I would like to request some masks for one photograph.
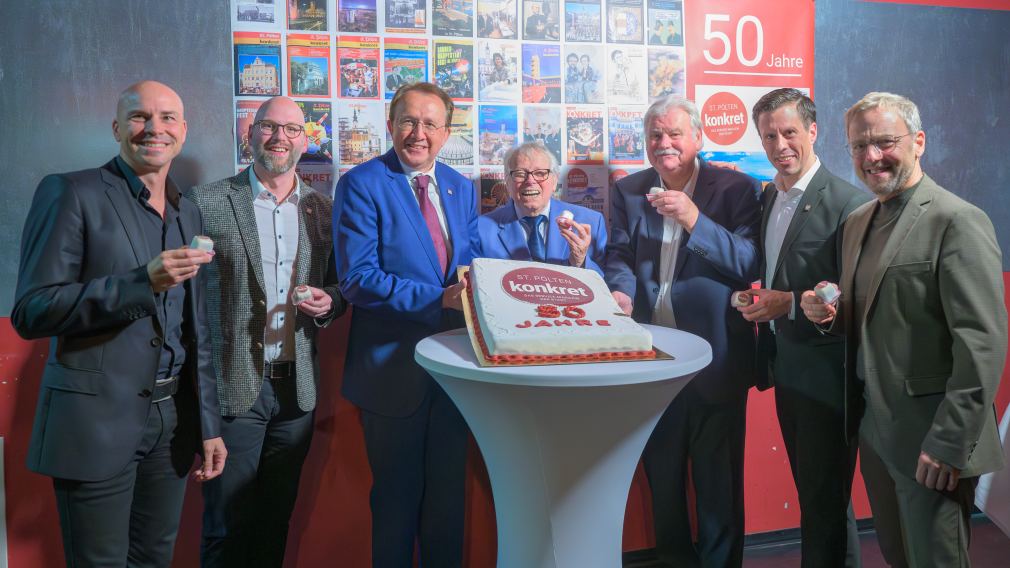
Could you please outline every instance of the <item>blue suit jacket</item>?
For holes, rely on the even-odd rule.
[[[416,200],[393,150],[356,167],[340,178],[336,188],[333,210],[333,225],[336,268],[343,296],[354,306],[342,390],[344,396],[359,407],[386,416],[409,416],[420,405],[432,384],[432,378],[413,360],[416,343],[428,335],[463,325],[462,313],[441,309],[443,288],[455,280],[456,266],[469,264],[476,233],[476,192],[471,181],[446,165],[437,162],[435,174],[452,248],[447,274],[442,274],[434,247]]]
[[[678,328],[706,339],[712,346],[714,361],[691,382],[704,398],[714,402],[725,401],[742,394],[754,383],[755,326],[744,320],[730,304],[731,292],[748,288],[750,282],[758,278],[760,258],[757,242],[761,217],[759,197],[760,185],[756,180],[738,172],[710,167],[702,161],[693,199],[701,212],[694,231],[681,241],[671,289],[671,298]],[[659,275],[663,228],[663,218],[644,198],[651,187],[660,185],[659,175],[652,167],[617,181],[611,195],[611,239],[607,249],[605,269],[607,282],[612,290],[623,292],[633,299],[635,320],[649,324],[660,286]]]
[[[477,227],[479,240],[474,251],[474,257],[482,257],[519,260],[531,260],[525,231],[516,213],[514,204],[510,199],[506,204],[485,215],[478,218]],[[551,216],[547,223],[546,256],[547,263],[567,266],[571,248],[560,232],[556,220],[565,209],[570,210],[574,215],[575,222],[591,225],[592,240],[584,268],[591,269],[603,275],[602,267],[607,237],[603,216],[599,213],[585,207],[552,199],[550,208]]]

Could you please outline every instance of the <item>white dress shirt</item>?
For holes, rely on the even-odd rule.
[[[672,305],[672,301],[668,299],[670,293],[680,245],[684,232],[683,227],[671,217],[663,216],[663,233],[660,260],[660,287],[652,317],[653,324],[676,328],[676,321]],[[697,157],[694,162],[694,172],[682,191],[693,199],[700,167]],[[661,187],[665,190],[676,189],[678,188],[667,188],[660,177]]]
[[[292,288],[298,284],[293,281],[293,270],[297,252],[299,233],[299,222],[298,205],[300,198],[301,184],[296,175],[296,188],[279,204],[274,195],[265,188],[255,175],[254,168],[249,168],[259,240],[265,289],[267,315],[263,341],[265,362],[295,361],[294,344],[296,308],[290,298]]]
[[[766,227],[764,251],[766,262],[766,269],[763,286],[767,289],[772,289],[772,283],[784,239],[792,219],[809,183],[820,167],[819,159],[815,157],[815,161],[813,165],[791,188],[783,189],[784,183],[778,174],[772,182],[776,188],[775,197]],[[795,298],[792,298],[788,316],[790,320],[795,319]],[[774,321],[770,321],[773,332],[775,327]]]
[[[446,218],[442,205],[435,173],[435,164],[427,171],[423,171],[411,169],[407,165],[400,161],[401,166],[407,178],[408,184],[416,201],[420,208],[420,201],[417,196],[414,178],[419,175],[429,175],[429,184],[427,190],[428,199],[436,212],[446,248],[447,259],[451,262],[453,251],[453,245],[448,233]]]

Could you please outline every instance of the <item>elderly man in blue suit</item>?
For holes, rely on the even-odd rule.
[[[652,489],[657,552],[664,565],[729,567],[742,565],[743,531],[743,460],[747,391],[754,381],[755,326],[742,320],[730,304],[731,294],[759,276],[759,255],[756,243],[761,218],[758,182],[742,173],[709,166],[696,156],[702,147],[701,121],[696,106],[685,98],[669,97],[657,101],[647,110],[644,121],[649,161],[653,167],[618,180],[612,192],[611,239],[606,253],[605,277],[620,307],[638,321],[673,327],[702,337],[712,345],[713,360],[675,399],[659,422],[645,450],[644,465]],[[689,462],[697,501],[698,544],[693,544],[688,512],[687,477]]]
[[[591,269],[601,274],[606,240],[606,230],[602,215],[590,209],[554,199],[560,168],[554,155],[539,142],[528,142],[510,150],[505,157],[505,177],[509,187],[510,202],[479,218],[477,223],[479,240],[474,252],[474,257],[484,257],[536,261]],[[572,213],[572,220],[561,215],[566,210]]]
[[[454,103],[443,90],[426,82],[401,87],[391,102],[387,126],[393,139],[393,150],[356,167],[338,180],[333,209],[334,246],[337,271],[343,296],[354,306],[343,383],[343,395],[361,409],[361,419],[373,482],[370,498],[372,517],[372,562],[375,567],[411,567],[416,542],[419,546],[421,565],[435,567],[461,566],[464,516],[464,492],[467,428],[457,409],[437,383],[414,361],[414,347],[423,337],[463,325],[461,295],[465,284],[456,282],[456,266],[469,264],[476,231],[476,192],[470,180],[434,159],[448,138]]]

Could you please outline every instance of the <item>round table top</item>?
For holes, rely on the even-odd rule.
[[[659,381],[693,374],[701,370],[711,362],[712,354],[709,343],[696,335],[660,326],[643,325],[652,333],[654,346],[674,359],[552,365],[480,367],[465,329],[457,329],[429,336],[418,343],[415,350],[415,360],[423,367],[431,372],[475,381],[517,385],[561,387],[614,386]]]

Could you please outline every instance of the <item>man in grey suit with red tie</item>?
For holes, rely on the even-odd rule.
[[[777,413],[801,508],[802,567],[860,566],[857,530],[849,503],[857,447],[853,429],[845,430],[844,348],[842,338],[822,335],[799,311],[799,295],[822,279],[836,280],[841,264],[837,251],[841,238],[840,226],[851,211],[870,199],[869,195],[830,173],[813,152],[818,133],[815,105],[811,99],[796,89],[784,88],[768,92],[752,107],[753,118],[768,159],[779,173],[765,189],[761,236],[763,289],[739,291],[752,302],[737,308],[747,321],[759,323],[758,358],[758,388],[774,386]]]
[[[848,144],[856,174],[878,198],[856,209],[845,222],[841,251],[840,298],[828,303],[811,289],[802,294],[801,306],[807,318],[846,339],[845,366],[849,420],[859,423],[860,464],[883,557],[892,566],[969,567],[970,518],[978,476],[1004,467],[993,402],[1006,359],[1007,329],[1001,253],[992,223],[983,211],[943,188],[924,173],[920,162],[927,143],[917,106],[906,97],[873,91],[846,111]]]
[[[449,95],[431,83],[415,83],[399,89],[391,102],[387,126],[394,142],[392,151],[358,166],[340,178],[336,190],[333,214],[334,246],[340,287],[346,299],[354,306],[342,394],[359,407],[373,483],[370,499],[372,515],[372,564],[377,567],[410,567],[417,543],[422,566],[451,567],[462,565],[465,463],[468,432],[461,415],[441,387],[414,361],[414,347],[423,337],[463,325],[461,297],[465,284],[456,281],[456,266],[469,264],[476,232],[476,192],[471,181],[434,158],[448,138],[454,105]]]
[[[142,81],[121,92],[112,129],[121,152],[101,168],[48,176],[39,184],[25,223],[12,325],[24,339],[51,337],[48,361],[43,373],[28,458],[30,470],[53,477],[67,566],[169,567],[171,562],[188,472],[202,443],[203,466],[194,474],[197,481],[208,481],[221,474],[225,459],[207,324],[203,265],[212,262],[212,254],[185,246],[203,230],[198,208],[183,198],[168,175],[171,162],[183,147],[187,130],[181,98],[170,88],[155,81]]]

